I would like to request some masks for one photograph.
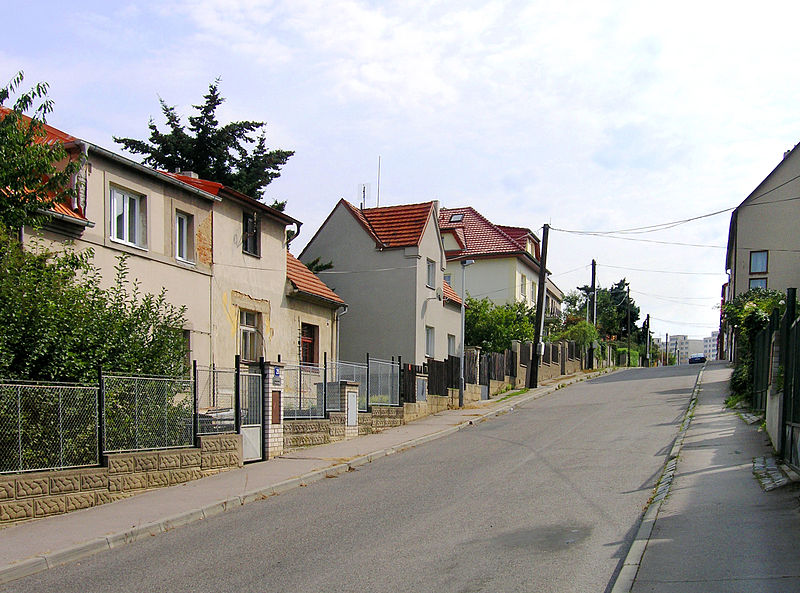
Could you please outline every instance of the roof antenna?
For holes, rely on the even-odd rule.
[[[382,156],[378,155],[378,160],[377,183],[377,188],[376,207],[380,207],[380,187],[381,165],[381,157]]]

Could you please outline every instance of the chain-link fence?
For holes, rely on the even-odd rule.
[[[192,379],[105,375],[103,381],[105,432],[105,451],[111,452],[146,449],[157,449],[194,446],[193,424],[193,402],[194,388]]]
[[[198,434],[213,434],[231,432],[235,432],[235,412],[234,408],[235,392],[235,369],[212,366],[208,367],[198,367],[196,372],[197,390]]]
[[[97,427],[98,423],[98,387],[70,384],[50,384],[0,383],[0,472],[14,472],[94,465],[98,463]]]
[[[284,419],[325,418],[325,391],[324,368],[318,365],[300,364],[286,364],[283,371],[284,379],[283,405],[284,409]]]
[[[368,389],[369,405],[384,406],[395,406],[399,405],[400,366],[398,362],[369,358],[369,385]]]
[[[367,365],[363,364],[340,361],[336,361],[329,364],[329,384],[337,385],[341,381],[346,381],[358,383],[358,409],[364,412],[367,408]],[[328,411],[341,411],[341,397],[329,397],[327,399],[327,407]],[[336,392],[338,395],[338,386]]]

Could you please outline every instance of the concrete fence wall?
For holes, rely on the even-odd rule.
[[[190,448],[110,454],[106,456],[106,466],[8,475],[0,476],[0,525],[70,512],[119,500],[150,490],[190,481],[242,466],[242,436],[234,434],[200,436],[200,448]]]

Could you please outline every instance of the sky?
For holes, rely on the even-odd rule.
[[[625,277],[642,315],[650,313],[653,335],[679,334],[702,338],[718,327],[720,286],[725,282],[725,250],[730,214],[799,140],[800,46],[796,41],[800,7],[796,2],[740,3],[678,0],[667,4],[617,1],[436,1],[375,2],[355,0],[160,0],[156,2],[11,1],[4,11],[7,24],[0,46],[0,85],[24,70],[26,88],[45,80],[56,106],[47,123],[92,143],[127,155],[111,136],[147,138],[150,117],[163,127],[159,96],[186,118],[217,77],[225,102],[218,110],[219,121],[254,120],[267,122],[268,147],[295,151],[279,178],[267,187],[266,199],[288,200],[286,212],[304,223],[291,249],[297,255],[341,197],[359,204],[361,184],[371,184],[367,207],[376,205],[380,158],[380,206],[438,200],[442,207],[472,206],[496,224],[530,227],[540,237],[543,224],[552,225],[547,263],[553,280],[565,293],[590,282],[590,261],[596,259],[599,285],[607,287]],[[607,232],[685,220],[722,210],[726,212],[654,232],[625,235],[628,240],[565,231]]]

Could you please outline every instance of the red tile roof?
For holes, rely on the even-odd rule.
[[[303,264],[287,251],[287,278],[295,289],[302,293],[329,301],[338,305],[343,305],[344,301]]]
[[[44,136],[36,141],[51,146],[59,143],[64,144],[76,142],[77,138],[47,124],[43,124]],[[81,224],[92,223],[78,210],[73,210],[68,204],[62,203],[57,203],[50,208],[50,211],[67,218],[71,218]],[[10,108],[0,105],[0,118],[4,118],[7,114],[11,112]],[[30,117],[23,115],[23,117],[26,121],[30,121]]]
[[[456,256],[460,258],[468,257],[526,253],[526,243],[528,234],[537,246],[536,253],[538,257],[538,242],[530,229],[522,227],[515,227],[495,225],[471,207],[440,209],[439,222],[442,233],[450,233],[455,235],[464,248],[456,251],[448,251],[448,257]],[[461,220],[450,222],[453,215],[461,215]]]
[[[443,288],[443,295],[445,300],[454,302],[460,306],[462,301],[458,294],[456,293],[447,281],[444,281]]]
[[[392,248],[414,246],[418,246],[433,209],[433,202],[362,209],[359,209],[343,199],[341,201],[353,214],[371,236],[383,247]]]
[[[158,170],[163,174],[190,185],[196,188],[206,192],[212,195],[218,196],[220,191],[224,186],[223,184],[216,182],[192,177],[187,175]]]

